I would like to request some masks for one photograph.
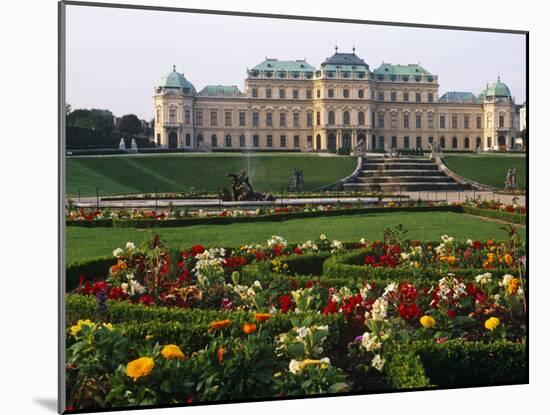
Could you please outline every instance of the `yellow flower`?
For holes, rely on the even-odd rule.
[[[512,278],[508,283],[508,287],[507,287],[509,296],[512,296],[516,294],[520,286],[520,280],[517,278]]]
[[[169,345],[164,346],[161,352],[162,356],[167,359],[178,359],[183,360],[185,357],[184,353],[181,350],[178,346],[173,344],[169,344]]]
[[[435,319],[433,317],[426,315],[425,315],[420,318],[420,323],[423,327],[427,328],[431,328],[435,327],[436,323]]]
[[[414,261],[413,264],[413,265],[415,269],[419,269],[420,267],[420,263],[418,261]]]
[[[319,366],[323,363],[319,360],[313,359],[306,359],[302,361],[300,366],[303,369],[309,366]]]
[[[142,377],[149,375],[152,371],[155,365],[154,360],[149,357],[142,357],[128,363],[126,368],[126,372],[127,376],[131,378],[135,381]]]
[[[489,264],[491,264],[495,262],[495,254],[493,253],[487,253],[487,260]]]
[[[231,323],[231,321],[227,319],[223,320],[217,321],[214,321],[210,323],[210,327],[213,329],[222,329],[228,327]]]
[[[103,327],[109,330],[109,331],[113,331],[114,327],[113,327],[112,323],[103,323],[102,326]]]
[[[490,317],[490,318],[486,320],[484,325],[486,329],[492,331],[497,328],[500,324],[500,320],[496,317]]]
[[[452,265],[455,264],[456,260],[456,257],[453,255],[449,255],[447,258],[447,262]]]
[[[83,326],[87,326],[91,328],[92,328],[96,325],[88,319],[84,320],[78,320],[77,324],[72,326],[71,326],[70,330],[73,337],[76,337],[79,332],[81,331]]]
[[[509,254],[508,253],[504,255],[503,259],[505,263],[509,266],[512,266],[513,264],[513,257]]]
[[[154,339],[155,336],[153,335],[146,335],[145,338],[146,342],[147,341]]]

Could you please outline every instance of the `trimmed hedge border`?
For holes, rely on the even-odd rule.
[[[479,216],[500,220],[516,224],[526,225],[526,215],[508,212],[504,212],[495,210],[475,208],[476,207],[463,206],[463,213]]]
[[[227,224],[257,222],[276,222],[294,219],[346,215],[353,215],[369,213],[414,212],[448,212],[463,213],[463,206],[447,205],[442,206],[414,206],[392,207],[372,207],[341,209],[307,212],[292,212],[248,217],[244,216],[238,217],[221,216],[211,217],[195,217],[183,219],[170,219],[164,220],[142,219],[121,219],[123,220],[103,219],[89,222],[85,221],[66,221],[66,226],[103,227],[134,227],[138,228],[161,227],[179,227],[210,224],[222,225]],[[412,204],[417,202],[411,200],[404,203]]]
[[[117,262],[116,258],[112,257],[100,257],[88,261],[69,264],[66,268],[66,290],[71,291],[77,288],[79,284],[80,277],[83,276],[88,282],[108,275],[109,268]]]

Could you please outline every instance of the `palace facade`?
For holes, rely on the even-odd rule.
[[[438,77],[417,64],[397,65],[385,63],[373,70],[356,53],[341,53],[337,51],[316,68],[304,60],[284,61],[268,58],[248,71],[243,92],[236,86],[208,85],[199,91],[176,68],[161,78],[154,95],[155,111],[154,139],[160,147],[196,150],[225,149],[261,150],[336,151],[341,148],[353,149],[362,139],[368,150],[396,148],[429,148],[430,143],[437,142],[446,150],[491,150],[512,148],[515,144],[516,131],[514,127],[514,100],[508,87],[499,79],[476,96],[473,92],[447,92],[439,96]]]

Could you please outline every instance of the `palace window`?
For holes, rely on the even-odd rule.
[[[201,126],[203,125],[203,113],[202,109],[196,109],[195,111],[196,125]]]
[[[383,101],[384,99],[384,93],[383,91],[379,91],[378,94],[378,99],[379,101]]]
[[[157,142],[156,142],[159,147],[161,143],[161,134],[158,134],[157,132]]]
[[[343,97],[345,98],[349,98],[349,91],[348,89],[344,89],[343,92]]]
[[[499,115],[499,128],[504,128],[504,115]]]
[[[348,111],[344,111],[343,116],[343,124],[345,125],[349,125],[350,123],[350,115]]]
[[[409,113],[404,113],[403,116],[403,127],[404,129],[408,129],[409,127]]]
[[[334,111],[329,111],[328,116],[328,124],[330,125],[334,125],[335,123],[335,116]]]
[[[428,127],[429,129],[433,129],[434,127],[434,114],[430,112],[429,114],[428,112]]]
[[[280,121],[279,126],[282,127],[286,127],[286,113],[282,112],[280,114]]]
[[[476,129],[481,129],[482,127],[482,118],[481,116],[477,116],[476,119]]]
[[[307,144],[308,148],[312,148],[313,144],[313,137],[310,135],[308,135],[307,138]]]
[[[272,127],[271,126],[273,125],[272,114],[271,112],[267,112],[266,115],[266,126]]]
[[[239,112],[239,125],[241,126],[245,126],[246,124],[246,113],[244,111],[240,111],[242,112]]]
[[[421,93],[417,92],[415,95],[415,98],[416,102],[421,102]]]
[[[258,127],[259,125],[259,112],[256,112],[256,111],[252,113],[252,121],[253,127]]]
[[[176,109],[174,108],[170,108],[169,111],[169,121],[171,124],[176,123]]]
[[[364,126],[365,124],[365,115],[363,111],[360,111],[358,114],[358,123],[360,126]]]
[[[422,115],[420,114],[416,114],[416,118],[415,123],[417,129],[421,129],[422,127]]]
[[[253,135],[253,147],[259,147],[259,135]]]
[[[333,98],[334,96],[334,90],[332,89],[328,89],[328,96],[329,98]]]
[[[216,110],[211,110],[210,115],[210,125],[212,126],[216,126],[218,123],[218,115]]]
[[[232,147],[232,139],[231,135],[227,135],[225,139],[225,146],[228,147]]]
[[[286,92],[284,88],[280,88],[279,91],[279,98],[281,99],[285,99],[286,95],[285,97],[285,92]]]
[[[422,137],[418,136],[416,138],[416,148],[422,148]]]
[[[280,147],[286,147],[286,135],[281,135],[280,138]]]
[[[409,136],[405,136],[404,138],[404,142],[403,147],[408,149],[409,147],[410,149],[410,143]]]
[[[363,89],[359,89],[358,92],[358,98],[362,98],[360,99],[364,98],[364,91]]]
[[[159,124],[161,123],[161,112],[160,108],[157,108],[156,115],[156,123]]]
[[[396,136],[392,136],[391,139],[391,147],[393,148],[397,148],[397,138]]]
[[[434,137],[428,137],[428,143],[431,144],[434,142]]]
[[[378,148],[382,148],[381,149],[385,148],[385,141],[384,136],[379,136],[378,139]]]
[[[396,129],[397,127],[397,114],[396,112],[392,112],[391,115],[391,127],[392,129]]]
[[[191,135],[190,133],[186,133],[185,138],[185,144],[186,146],[190,146],[191,144]]]
[[[428,95],[428,102],[433,102],[434,100],[434,96],[432,92],[429,92]]]
[[[306,92],[306,99],[312,99],[312,91],[309,89],[307,89]]]
[[[440,127],[438,128],[443,129],[447,128],[446,127],[446,122],[445,115],[440,115]]]
[[[272,135],[267,135],[267,147],[273,147],[273,139]]]
[[[393,101],[394,103],[397,99],[397,96],[395,91],[392,91],[390,95],[392,103]]]
[[[469,115],[464,115],[464,129],[468,129],[470,128],[469,125],[469,119],[470,121]]]
[[[375,91],[373,90],[371,90],[371,99],[374,100],[375,98]]]
[[[403,101],[408,102],[409,100],[409,92],[407,91],[406,90],[403,94]]]
[[[452,127],[453,129],[457,129],[458,127],[458,116],[456,115],[452,115]]]
[[[299,146],[299,135],[294,135],[293,140],[293,144],[295,148],[298,148]]]
[[[320,98],[320,92],[322,92],[318,89],[316,92],[317,99],[318,98]]]
[[[441,138],[440,136],[440,144],[441,148],[445,148],[445,143],[446,145],[445,139],[446,138],[442,136]]]
[[[266,94],[266,98],[271,98],[272,96],[272,92],[270,88],[266,88],[265,92]]]
[[[380,128],[384,128],[384,113],[379,113],[378,116],[378,127]]]
[[[185,123],[188,124],[190,124],[190,111],[189,109],[185,109],[184,114]]]
[[[258,89],[256,88],[252,88],[252,96],[253,98],[257,98],[258,96]]]
[[[470,147],[469,137],[465,137],[464,140],[464,148],[465,148],[469,149]]]
[[[457,148],[458,146],[458,141],[456,136],[452,138],[452,148]]]
[[[211,146],[213,147],[217,147],[217,137],[216,135],[212,135],[211,140]]]
[[[312,112],[307,112],[306,117],[306,121],[307,127],[312,127],[313,125],[313,116]]]
[[[240,147],[244,147],[246,146],[246,142],[245,135],[240,135],[239,140],[239,145]]]
[[[232,124],[232,112],[230,111],[225,111],[225,126],[231,126]]]
[[[492,147],[492,139],[491,137],[487,137],[487,145],[488,147]]]
[[[321,124],[321,115],[319,111],[317,111],[316,116],[316,124],[319,125]]]
[[[296,112],[293,112],[293,127],[298,128],[299,128],[299,117],[300,113],[298,111],[294,111]]]
[[[299,97],[299,90],[297,89],[293,89],[292,95],[293,93],[293,99],[298,99]]]

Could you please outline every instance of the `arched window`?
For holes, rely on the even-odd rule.
[[[232,140],[231,135],[227,135],[225,138],[225,146],[228,147],[232,147]]]
[[[203,141],[203,137],[200,133],[199,136],[198,134],[196,138],[197,144],[197,146],[200,147]]]
[[[335,116],[334,111],[329,111],[328,116],[328,124],[330,125],[334,125],[335,123]]]
[[[457,148],[458,146],[458,142],[457,137],[453,137],[452,140],[452,148]]]
[[[465,137],[464,140],[464,148],[470,149],[468,148],[470,148],[470,144],[469,137]]]
[[[365,117],[364,112],[360,111],[358,114],[358,124],[362,126],[366,125],[365,124]]]
[[[321,123],[321,115],[319,111],[317,111],[316,116],[316,125],[320,125]]]
[[[239,140],[239,146],[241,147],[245,147],[246,145],[245,135],[240,135]]]
[[[348,111],[344,111],[343,116],[343,124],[345,125],[349,125],[350,123],[350,116]]]
[[[476,148],[481,148],[482,141],[481,137],[477,137],[476,140]]]
[[[440,144],[441,148],[445,148],[445,137],[441,136],[443,137],[440,137]]]
[[[214,135],[212,135],[211,140],[211,146],[213,147],[217,147],[217,137],[214,133]]]
[[[321,149],[321,137],[319,133],[316,137],[316,149],[319,150]]]

